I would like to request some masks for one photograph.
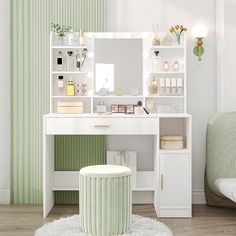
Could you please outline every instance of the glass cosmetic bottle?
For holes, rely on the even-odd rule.
[[[161,70],[161,66],[162,60],[160,56],[159,55],[159,51],[154,51],[154,54],[152,58],[152,71],[153,73],[160,72]]]
[[[171,91],[171,82],[170,78],[166,78],[166,90],[165,91],[167,96],[170,95]]]
[[[74,96],[75,92],[75,88],[73,80],[70,78],[69,77],[69,81],[67,87],[67,96]]]
[[[163,96],[165,95],[165,79],[164,78],[160,78],[159,81],[159,94]]]
[[[64,77],[60,75],[59,77],[58,75],[58,88],[62,89],[64,86],[64,85],[63,81]]]
[[[73,51],[68,51],[67,54],[67,71],[75,71],[75,58],[73,54]]]
[[[158,91],[158,84],[156,79],[154,78],[152,79],[151,79],[149,87],[149,91],[150,95],[157,95]]]
[[[177,82],[176,78],[171,78],[171,91],[173,96],[175,96],[177,93]]]
[[[58,71],[63,71],[64,67],[64,61],[63,52],[62,51],[58,51],[57,53],[56,60],[56,66],[55,70]]]
[[[183,79],[181,78],[177,78],[177,95],[182,96],[183,94]]]

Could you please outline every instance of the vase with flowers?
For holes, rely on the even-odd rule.
[[[58,24],[52,23],[51,24],[51,31],[55,33],[57,36],[57,46],[61,46],[65,45],[64,39],[66,35],[66,33],[70,31],[72,28],[71,26],[67,26],[63,25],[62,26]]]
[[[169,31],[172,33],[174,33],[176,35],[177,43],[180,44],[181,44],[181,36],[183,32],[187,31],[187,28],[182,25],[174,25],[176,26],[172,26]]]

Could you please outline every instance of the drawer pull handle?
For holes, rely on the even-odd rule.
[[[163,190],[163,174],[161,174],[161,190]]]
[[[99,128],[107,128],[111,126],[109,125],[94,125],[94,127]]]

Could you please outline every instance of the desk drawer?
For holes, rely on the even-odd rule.
[[[70,118],[66,117],[60,118],[54,118],[48,117],[50,118],[46,118],[46,134],[106,134],[131,134],[129,135],[136,134],[157,134],[159,129],[158,128],[158,118]]]

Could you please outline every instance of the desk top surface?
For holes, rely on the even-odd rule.
[[[61,114],[53,113],[49,113],[44,115],[45,118],[188,118],[192,117],[192,115],[187,113],[183,113],[165,114],[148,114],[138,115],[120,114],[97,114],[90,114],[92,113],[84,114]]]

